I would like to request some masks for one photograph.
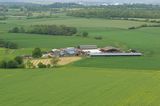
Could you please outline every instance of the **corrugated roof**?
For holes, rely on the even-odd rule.
[[[142,56],[144,54],[140,53],[90,53],[91,56]]]
[[[78,48],[83,49],[97,49],[97,45],[79,45]]]

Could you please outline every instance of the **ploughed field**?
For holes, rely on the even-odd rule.
[[[62,67],[50,69],[20,69],[10,70],[0,69],[0,106],[52,106],[50,105],[59,106],[159,106],[160,90],[159,91],[160,76],[160,54],[160,27],[155,28],[153,27],[130,30],[126,29],[129,27],[145,24],[144,22],[140,22],[116,20],[94,19],[90,19],[67,17],[58,17],[60,18],[28,19],[30,20],[24,19],[19,20],[14,18],[8,19],[4,24],[0,23],[0,38],[15,42],[19,45],[20,49],[14,50],[0,49],[0,60],[12,58],[17,55],[31,54],[34,47],[39,47],[45,50],[49,50],[53,48],[60,48],[80,45],[81,44],[95,44],[101,47],[109,45],[117,46],[126,49],[133,48],[145,54],[141,57],[114,57],[92,58],[88,58],[75,62]],[[89,32],[89,37],[85,38],[77,36],[48,36],[32,34],[20,34],[8,33],[9,29],[15,26],[28,26],[35,24],[54,24],[72,26],[77,27],[79,31],[85,31]],[[100,36],[104,39],[100,40],[94,39],[95,36]]]

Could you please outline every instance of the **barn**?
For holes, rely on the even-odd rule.
[[[97,45],[80,45],[79,44],[78,49],[84,50],[93,49],[97,49],[98,48]]]
[[[112,56],[142,56],[142,53],[90,53],[90,56],[93,57],[99,57]]]
[[[121,51],[121,49],[115,47],[109,46],[106,47],[102,48],[101,47],[100,51],[106,53],[120,53]]]

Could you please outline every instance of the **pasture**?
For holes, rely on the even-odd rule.
[[[159,97],[160,89],[159,91],[160,84],[159,86],[160,80],[160,75],[159,71],[150,70],[146,72],[145,70],[128,70],[118,69],[118,70],[103,68],[90,68],[62,67],[64,68],[48,69],[38,69],[34,70],[30,69],[6,70],[0,70],[0,89],[1,93],[0,98],[0,106],[33,106],[37,105],[42,106],[52,106],[50,105],[59,106],[100,106],[98,105],[105,106],[159,106],[160,102],[159,101],[160,95]]]
[[[94,58],[86,58],[59,68],[47,69],[18,69],[12,70],[0,69],[0,106],[52,106],[50,105],[59,106],[157,106],[160,104],[159,100],[160,89],[159,91],[160,75],[159,71],[160,69],[160,48],[160,27],[155,28],[153,27],[131,30],[126,29],[132,26],[137,26],[145,24],[152,24],[150,23],[140,22],[120,20],[92,19],[77,18],[64,16],[61,16],[57,18],[31,19],[24,19],[10,18],[6,21],[0,21],[0,22],[5,22],[5,24],[0,24],[0,38],[6,40],[15,42],[21,47],[17,50],[0,49],[0,59],[9,59],[18,55],[31,54],[33,49],[36,47],[40,47],[44,50],[50,50],[54,48],[59,48],[75,46],[82,44],[95,44],[101,47],[112,45],[126,50],[132,48],[144,53],[144,56],[140,57],[116,57]],[[35,25],[38,24],[52,24],[72,26],[77,27],[79,32],[85,31],[89,32],[89,37],[85,38],[77,36],[50,36],[34,34],[25,34],[21,33],[17,34],[13,33],[8,33],[9,29],[15,26],[24,26]],[[94,39],[95,36],[100,36],[104,38],[100,40]]]

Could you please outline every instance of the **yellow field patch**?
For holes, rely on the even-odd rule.
[[[83,59],[80,57],[64,57],[60,58],[60,61],[58,63],[58,65],[64,65],[77,61]]]
[[[67,65],[67,64],[83,59],[80,57],[62,57],[58,59],[60,59],[60,62],[59,60],[58,65]],[[51,59],[33,59],[32,61],[31,59],[31,64],[32,62],[34,66],[36,66],[40,63],[42,63],[46,65],[51,64]]]

